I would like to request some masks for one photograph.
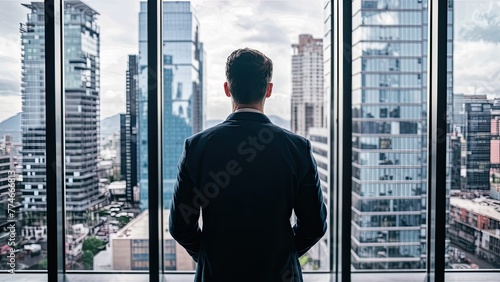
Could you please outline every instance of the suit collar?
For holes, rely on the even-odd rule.
[[[226,119],[226,121],[233,120],[254,120],[264,122],[271,122],[270,120],[265,114],[253,112],[232,112]]]

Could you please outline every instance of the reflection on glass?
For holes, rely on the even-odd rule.
[[[411,1],[407,0],[393,1],[355,1],[353,3],[352,31],[352,103],[353,111],[352,136],[353,140],[352,167],[352,221],[351,254],[352,266],[356,269],[425,269],[426,241],[427,132],[426,122],[427,30],[427,1]]]
[[[451,269],[500,269],[500,114],[499,85],[500,63],[495,58],[500,47],[500,43],[497,38],[500,33],[498,15],[500,4],[496,1],[457,1],[453,4],[450,0],[450,10],[448,22],[448,82],[455,90],[448,95],[448,99],[452,98],[453,107],[448,109],[451,137],[448,141],[449,152],[448,157],[449,174],[451,174],[450,188],[450,197],[447,206],[449,213],[447,231],[447,240],[449,244],[447,251],[447,267]],[[457,78],[452,79],[453,72]],[[450,14],[453,8],[455,15]]]

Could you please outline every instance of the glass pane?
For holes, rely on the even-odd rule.
[[[452,101],[448,107],[448,114],[451,136],[448,140],[448,173],[450,180],[448,187],[450,193],[447,205],[448,212],[447,239],[449,243],[447,250],[447,269],[500,269],[500,133],[499,129],[500,111],[500,101],[498,97],[500,90],[500,64],[497,58],[500,47],[499,11],[500,2],[492,1],[457,1],[449,3],[448,36],[448,82],[449,86],[448,99]]]
[[[427,1],[402,0],[396,1],[380,0],[376,1],[354,0],[352,15],[352,108],[353,112],[352,135],[352,201],[351,252],[352,266],[355,270],[362,269],[425,269],[426,242],[427,130],[426,124],[427,26]]]
[[[65,3],[64,21],[65,67],[65,118],[66,230],[66,269],[71,270],[149,270],[148,242],[149,236],[147,213],[141,213],[139,206],[139,193],[137,175],[137,112],[139,64],[139,16],[140,2],[136,0],[120,1],[120,13],[116,9],[116,1],[89,0],[83,1],[67,1]]]
[[[0,120],[0,258],[2,272],[14,272],[21,270],[46,270],[47,266],[46,254],[47,230],[44,223],[46,218],[45,147],[45,84],[44,13],[43,4],[17,1],[1,1],[0,6]]]
[[[225,67],[227,57],[238,48],[248,47],[258,49],[272,59],[274,64],[273,77],[274,84],[272,97],[266,101],[265,112],[273,123],[290,130],[291,121],[295,118],[298,122],[308,125],[300,130],[292,130],[310,139],[313,144],[326,202],[329,197],[328,131],[323,103],[328,97],[330,88],[323,85],[323,49],[329,50],[330,43],[323,45],[324,29],[323,17],[324,1],[320,0],[311,1],[299,0],[295,1],[213,1],[169,2],[164,4],[163,43],[164,112],[163,153],[163,184],[164,206],[167,211],[170,207],[172,194],[178,171],[177,165],[182,152],[185,139],[195,133],[223,122],[231,112],[231,100],[224,95]],[[329,240],[326,234],[323,239],[299,260],[304,270],[329,270]],[[183,248],[175,247],[177,254],[172,254],[175,244],[165,237],[165,270],[174,269],[172,260],[177,256],[177,270],[187,270],[196,268]],[[309,102],[299,104],[304,112],[298,117],[291,112],[291,99],[301,94]],[[300,80],[307,88],[295,89],[294,84]],[[294,69],[294,62],[300,62],[305,65],[299,69]],[[307,50],[299,54],[298,48]]]

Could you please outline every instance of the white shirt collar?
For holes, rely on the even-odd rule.
[[[250,112],[259,113],[263,114],[263,112],[259,110],[252,108],[239,108],[239,109],[235,111],[235,113],[242,112]]]

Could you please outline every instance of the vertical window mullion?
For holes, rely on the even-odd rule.
[[[447,123],[447,10],[448,1],[429,1],[429,23],[428,30],[429,37],[428,54],[429,58],[428,87],[428,144],[428,187],[427,234],[427,281],[445,281],[445,258],[446,216],[446,197],[447,193],[446,180],[446,170],[448,138]]]
[[[147,5],[147,36],[148,40],[147,44],[148,78],[148,150],[148,196],[149,218],[149,278],[151,282],[159,282],[161,278],[162,266],[162,227],[160,223],[162,220],[162,168],[161,164],[162,148],[162,133],[161,129],[162,121],[162,100],[161,96],[162,92],[162,62],[161,57],[162,49],[161,39],[162,21],[162,1],[153,0],[149,0]]]
[[[45,97],[46,141],[46,196],[47,240],[47,263],[48,281],[61,281],[65,271],[65,224],[64,220],[65,210],[64,194],[65,188],[64,170],[65,166],[64,151],[64,82],[63,23],[64,15],[63,0],[45,0],[44,4],[45,22],[45,75],[46,93]]]
[[[336,98],[338,102],[338,127],[339,143],[337,147],[339,159],[338,170],[339,176],[338,187],[338,207],[337,211],[339,218],[338,231],[340,235],[337,248],[340,252],[340,257],[337,263],[340,281],[351,281],[351,224],[352,180],[352,51],[352,1],[347,1],[339,1],[338,15],[338,31],[337,58],[338,69],[336,77],[338,84]]]
[[[337,263],[338,259],[337,244],[337,239],[339,235],[338,230],[338,197],[337,193],[339,185],[338,184],[338,137],[337,112],[338,102],[336,99],[338,80],[337,60],[338,44],[338,20],[339,18],[337,14],[338,10],[338,2],[329,0],[330,4],[330,53],[330,78],[328,91],[329,99],[328,103],[329,107],[327,114],[329,130],[329,144],[330,148],[329,163],[329,177],[330,181],[329,202],[329,239],[330,243],[329,254],[329,270],[336,278],[338,271]]]

